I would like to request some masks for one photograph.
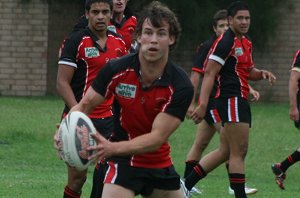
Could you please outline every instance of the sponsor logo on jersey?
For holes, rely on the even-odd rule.
[[[89,48],[85,48],[85,56],[89,58],[96,57],[100,56],[99,55],[99,52],[97,48],[95,47],[87,47]]]
[[[243,51],[242,48],[235,48],[235,55],[238,56],[242,56],[243,55]]]
[[[116,94],[123,97],[130,98],[135,98],[136,94],[137,87],[135,86],[137,85],[133,85],[122,83],[121,83],[117,85],[116,90]]]
[[[114,25],[110,25],[106,27],[108,28],[107,29],[112,32],[117,33],[116,28]]]

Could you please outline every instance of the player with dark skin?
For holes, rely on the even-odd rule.
[[[127,53],[124,42],[120,38],[108,32],[107,28],[112,14],[112,4],[107,0],[87,0],[85,5],[86,7],[86,11],[85,15],[88,20],[88,24],[87,28],[83,28],[73,32],[64,42],[59,59],[59,63],[57,77],[57,90],[59,94],[63,99],[65,103],[65,108],[62,117],[66,116],[70,109],[77,104],[86,92],[95,77],[108,60],[121,56]],[[90,116],[96,128],[107,138],[112,133],[113,129],[112,104],[113,98],[109,98],[103,105],[97,107]],[[68,166],[68,181],[64,191],[64,198],[73,197],[80,197],[81,191],[87,176],[87,170],[79,171],[76,169]],[[55,146],[58,150],[59,146],[58,138],[56,133],[54,138],[55,142]]]
[[[255,69],[252,59],[252,44],[245,35],[250,27],[250,12],[247,4],[241,1],[231,2],[228,11],[229,29],[220,37],[215,42],[211,49],[213,49],[210,54],[201,88],[200,97],[200,104],[193,113],[191,117],[196,124],[201,122],[204,118],[210,94],[217,76],[219,80],[219,93],[217,97],[216,107],[221,117],[222,123],[222,127],[220,131],[220,144],[219,148],[209,153],[200,160],[199,164],[195,166],[193,171],[186,177],[185,185],[189,191],[200,179],[206,178],[206,175],[221,164],[228,160],[229,164],[229,173],[230,185],[234,192],[236,198],[243,198],[247,197],[245,191],[245,165],[244,161],[247,153],[249,136],[249,129],[251,125],[251,114],[249,105],[247,100],[249,91],[248,80],[258,81],[257,80],[267,79],[271,85],[275,82],[276,78],[270,71]]]
[[[184,174],[184,178],[192,171],[194,166],[198,163],[201,158],[202,154],[213,137],[216,131],[219,132],[221,125],[221,120],[216,108],[214,104],[215,102],[214,94],[216,93],[217,81],[216,82],[216,86],[214,86],[212,93],[209,100],[209,106],[204,120],[198,124],[197,129],[197,133],[193,144],[186,157],[186,164]],[[228,25],[227,10],[223,9],[216,12],[213,18],[213,25],[214,35],[208,40],[203,43],[199,48],[196,55],[195,59],[196,59],[192,70],[190,79],[194,87],[194,95],[193,100],[188,110],[186,117],[190,119],[192,114],[195,109],[195,100],[198,87],[200,81],[200,77],[203,78],[204,72],[204,68],[205,60],[209,52],[209,49],[213,43],[214,40],[228,29]],[[249,85],[249,92],[252,96],[251,101],[255,101],[259,100],[260,96],[259,92],[255,90]],[[252,194],[257,192],[257,189],[245,186],[245,190],[247,194]],[[193,187],[192,192],[197,193],[202,193],[197,189]],[[229,187],[229,193],[233,195],[233,190]],[[226,163],[226,167],[228,171],[228,163]]]
[[[299,89],[300,83],[299,85],[300,79],[300,50],[298,50],[295,55],[293,59],[292,65],[290,70],[289,89],[289,97],[290,105],[289,116],[291,120],[295,122],[295,126],[300,132],[300,121],[299,117],[300,101],[300,94]],[[286,178],[286,172],[288,168],[289,168],[297,162],[300,161],[300,148],[297,149],[297,150],[292,153],[285,159],[282,162],[273,164],[271,167],[273,172],[275,176],[275,181],[279,188],[283,190],[285,189],[284,185],[283,183]]]

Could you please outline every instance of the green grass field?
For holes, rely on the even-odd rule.
[[[66,182],[66,167],[64,163],[57,159],[55,150],[52,145],[52,140],[55,129],[55,123],[59,122],[60,117],[63,106],[61,99],[54,97],[20,98],[4,97],[0,97],[0,118],[1,122],[0,127],[0,198],[7,198],[17,197],[26,198],[33,198],[37,197],[48,198],[55,198],[62,197],[63,188]],[[300,178],[299,163],[289,169],[287,173],[287,178],[285,182],[286,190],[282,192],[275,184],[274,179],[270,169],[270,165],[275,162],[280,161],[296,149],[299,145],[299,136],[298,132],[294,127],[288,116],[288,104],[252,104],[252,110],[253,124],[250,135],[250,143],[247,158],[246,172],[247,184],[254,187],[258,188],[258,193],[250,197],[265,198],[300,197]],[[185,121],[177,131],[172,136],[170,140],[172,147],[172,155],[176,169],[181,174],[183,173],[185,156],[193,141],[196,127],[191,121]],[[210,198],[231,197],[228,193],[228,180],[224,165],[223,164],[207,176],[204,180],[200,181],[197,185],[204,193],[200,196],[192,196],[195,197],[206,197]],[[91,180],[91,176],[93,168],[89,169],[89,177],[84,187],[83,194],[83,198],[89,197],[90,189],[92,184]],[[210,151],[218,146],[218,135],[216,135],[209,147],[206,151]]]

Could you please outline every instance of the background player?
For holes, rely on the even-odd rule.
[[[87,28],[83,28],[70,34],[70,37],[66,39],[61,50],[61,53],[58,64],[59,64],[57,76],[57,91],[63,99],[65,103],[63,118],[67,114],[72,107],[77,104],[86,93],[87,90],[98,73],[109,60],[127,54],[125,44],[115,33],[107,31],[107,27],[111,16],[112,5],[109,0],[87,0],[85,4],[86,16],[88,20],[88,24]],[[113,130],[113,125],[114,121],[112,115],[112,107],[113,97],[107,99],[104,103],[94,109],[94,110],[89,116],[92,120],[96,128],[104,137],[108,138],[111,134]],[[63,193],[65,198],[72,197],[80,197],[82,187],[86,179],[87,174],[87,170],[83,171],[79,171],[68,166],[68,182]],[[57,136],[55,136],[56,144],[57,146]]]
[[[220,144],[219,148],[209,153],[200,160],[199,164],[194,167],[192,172],[186,178],[185,185],[189,191],[198,181],[206,176],[211,171],[225,161],[229,159],[229,174],[230,186],[234,191],[235,197],[240,198],[247,197],[245,191],[245,171],[244,162],[247,152],[248,147],[249,131],[251,124],[251,116],[250,107],[248,101],[248,95],[249,91],[248,80],[255,80],[268,79],[270,84],[274,82],[276,78],[270,71],[255,69],[252,58],[252,44],[246,36],[250,26],[250,14],[248,5],[242,1],[231,2],[227,10],[228,12],[229,29],[215,41],[211,49],[201,88],[200,99],[200,104],[194,112],[191,117],[195,123],[201,122],[204,118],[209,100],[209,96],[213,87],[216,77],[218,78],[218,85],[216,105],[217,109],[222,121],[222,128],[220,131]]]
[[[220,132],[221,121],[220,117],[217,111],[215,104],[215,97],[217,89],[218,82],[216,80],[209,99],[207,110],[206,114],[203,121],[198,124],[198,128],[195,140],[190,150],[187,155],[185,165],[184,178],[192,171],[194,166],[198,164],[202,154],[211,140],[214,135],[216,131]],[[204,64],[208,54],[209,50],[216,38],[226,31],[228,28],[227,10],[220,10],[215,13],[213,20],[213,29],[215,33],[212,35],[210,39],[201,44],[197,51],[194,66],[192,70],[190,79],[194,87],[194,95],[193,99],[186,116],[189,120],[195,108],[194,103],[196,93],[197,93],[200,77],[203,77],[204,73]],[[257,91],[250,87],[250,94],[253,96],[253,100],[258,100],[260,95]],[[245,186],[246,194],[252,194],[257,192],[257,189]],[[191,192],[200,193],[199,189],[193,188]],[[229,186],[229,193],[234,194],[233,190]],[[226,163],[227,172],[228,170],[228,163]],[[199,106],[200,101],[198,101]]]
[[[294,121],[295,125],[295,126],[299,131],[300,127],[299,111],[300,107],[300,94],[299,90],[300,86],[300,50],[298,50],[295,55],[293,59],[293,60],[290,73],[289,86],[289,91],[290,109],[289,111],[290,119]],[[285,180],[286,176],[286,172],[288,168],[297,162],[300,161],[300,148],[299,148],[295,151],[284,160],[282,162],[278,163],[272,165],[272,170],[275,175],[275,181],[279,187],[283,190],[285,189],[283,182]]]

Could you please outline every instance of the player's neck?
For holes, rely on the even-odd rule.
[[[231,29],[234,33],[236,37],[240,40],[242,40],[243,34],[237,31],[233,28],[231,28]]]
[[[94,35],[96,35],[98,39],[96,42],[98,43],[101,48],[105,48],[107,39],[107,31],[101,31],[103,32],[98,32]]]
[[[142,83],[147,86],[151,85],[154,81],[160,78],[163,74],[165,67],[166,66],[168,57],[164,57],[154,62],[150,62],[144,59],[145,58],[140,58],[140,74],[142,79]]]
[[[113,16],[113,21],[119,24],[121,23],[124,17],[124,12],[119,13],[115,13],[114,11]]]

